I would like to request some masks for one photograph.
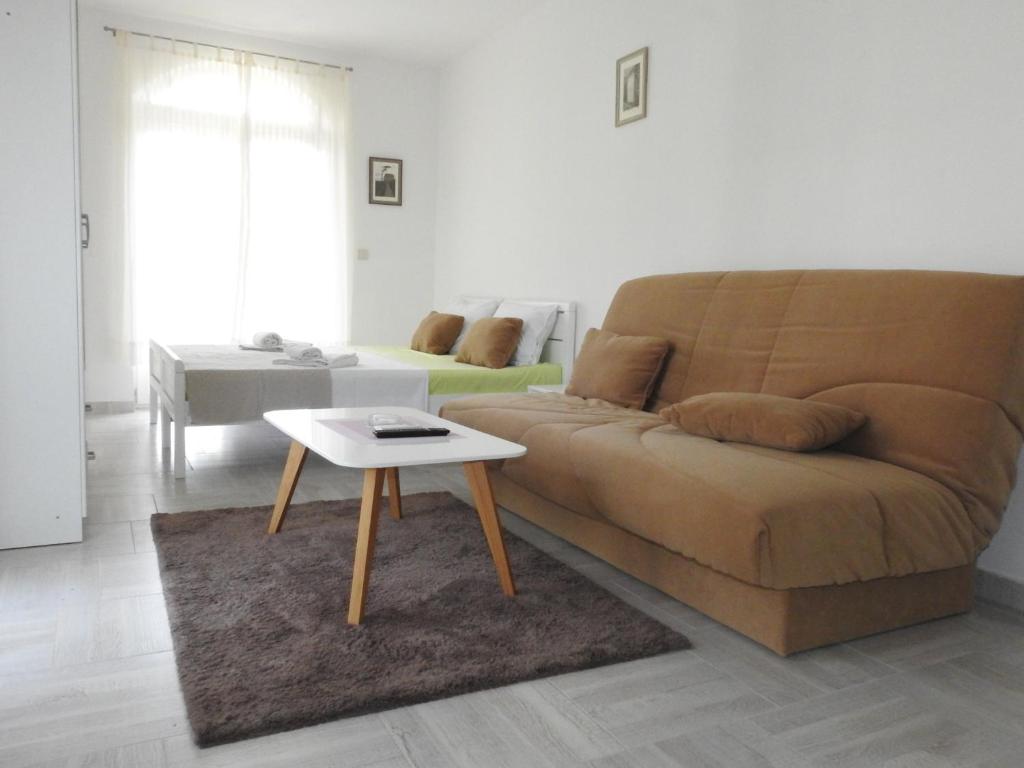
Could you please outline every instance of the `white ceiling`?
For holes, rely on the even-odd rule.
[[[437,64],[465,50],[500,27],[521,16],[546,0],[80,0],[82,5],[202,26],[207,26],[325,48],[372,54],[386,58]]]

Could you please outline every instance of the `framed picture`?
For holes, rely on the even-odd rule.
[[[647,111],[648,47],[644,47],[617,60],[616,69],[616,101],[615,126],[621,126],[645,118]]]
[[[402,205],[402,160],[398,159],[369,157],[369,204]]]

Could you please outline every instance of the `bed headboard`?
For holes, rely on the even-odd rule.
[[[519,299],[509,298],[508,300],[523,304],[557,304],[559,308],[555,325],[549,339],[545,344],[541,357],[542,362],[548,362],[560,364],[563,370],[563,383],[568,383],[571,377],[575,357],[576,341],[576,303],[572,301],[567,301],[535,299]],[[492,299],[497,297],[464,296],[468,300]]]

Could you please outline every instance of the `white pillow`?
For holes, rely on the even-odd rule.
[[[557,319],[558,304],[531,304],[503,301],[494,312],[494,317],[514,317],[523,319],[523,328],[519,343],[509,364],[516,366],[534,365],[538,363],[545,343],[552,332]]]
[[[469,299],[460,297],[448,303],[443,311],[449,314],[464,316],[464,323],[459,335],[448,354],[455,354],[466,336],[472,324],[481,319],[493,316],[495,311],[501,302],[501,299]]]

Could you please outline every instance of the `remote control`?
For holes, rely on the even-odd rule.
[[[382,426],[373,428],[374,435],[378,438],[426,437],[435,436],[445,436],[451,433],[449,429],[442,427],[421,427],[404,425],[400,426]]]

